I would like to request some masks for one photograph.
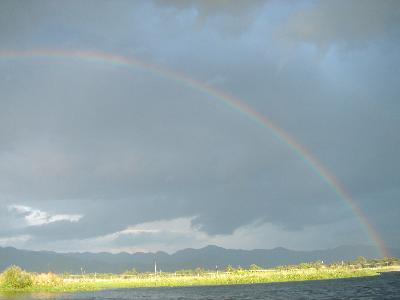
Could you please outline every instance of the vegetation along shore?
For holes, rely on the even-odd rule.
[[[263,269],[254,264],[247,268],[227,266],[224,270],[219,271],[213,270],[206,270],[199,268],[192,270],[181,270],[174,272],[139,273],[133,269],[120,274],[100,274],[96,273],[84,274],[58,274],[50,273],[44,274],[27,272],[16,266],[11,266],[2,272],[0,276],[0,292],[64,292],[87,291],[115,288],[158,287],[213,285],[246,284],[293,281],[316,280],[371,276],[378,276],[381,272],[394,271],[400,271],[400,259],[394,258],[389,258],[369,260],[361,257],[356,260],[348,262],[340,262],[329,264],[324,264],[320,261],[295,265],[282,266],[270,269]]]

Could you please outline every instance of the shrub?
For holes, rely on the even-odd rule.
[[[138,275],[139,272],[134,268],[133,268],[129,270],[128,270],[123,273],[123,275]]]
[[[55,274],[50,272],[51,273],[43,274],[39,274],[35,276],[34,275],[33,281],[35,285],[46,286],[60,286],[63,282],[62,278],[61,278]]]
[[[226,266],[225,269],[226,272],[234,272],[235,270],[235,268],[231,265],[230,264]]]
[[[253,271],[260,270],[263,268],[255,264],[251,264],[249,268],[249,269]]]
[[[33,285],[33,281],[31,275],[20,268],[21,267],[15,266],[11,266],[5,270],[2,274],[1,279],[3,285],[10,288],[17,289],[21,289],[25,288],[30,287]]]
[[[198,275],[203,274],[207,271],[206,270],[200,267],[198,267],[193,271]]]

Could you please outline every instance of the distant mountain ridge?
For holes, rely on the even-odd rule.
[[[192,269],[198,267],[213,269],[217,266],[221,269],[228,265],[247,267],[252,263],[265,267],[272,267],[280,265],[293,264],[318,260],[322,260],[327,263],[344,260],[351,260],[361,256],[372,258],[380,257],[379,253],[375,247],[361,245],[341,246],[331,249],[308,251],[301,251],[291,250],[280,247],[272,249],[260,249],[250,250],[228,249],[211,245],[198,249],[186,249],[170,254],[164,252],[148,253],[120,253],[116,254],[108,253],[61,253],[46,251],[38,251],[22,250],[11,247],[0,247],[0,271],[13,264],[20,266],[28,271],[43,272],[60,272],[79,273],[83,270],[87,272],[106,272],[119,273],[134,268],[140,271],[150,271],[154,269],[154,259],[156,259],[158,268],[165,271],[174,271],[180,269]],[[400,249],[389,249],[392,256],[400,257]]]

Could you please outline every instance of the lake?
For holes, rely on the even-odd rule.
[[[117,299],[125,300],[130,299],[146,299],[150,300],[169,299],[191,299],[195,300],[208,299],[400,299],[400,272],[383,273],[381,276],[358,278],[330,280],[297,282],[276,283],[249,285],[213,286],[193,287],[155,288],[117,289],[102,291],[54,295],[56,294],[16,295],[12,296],[0,295],[0,299],[26,300],[43,299],[69,300],[90,299],[94,300]]]

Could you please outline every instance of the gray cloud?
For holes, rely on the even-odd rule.
[[[117,247],[132,247],[145,245],[152,244],[162,244],[168,246],[175,244],[189,244],[192,240],[191,236],[186,236],[180,233],[176,233],[167,231],[157,231],[153,232],[144,232],[133,234],[124,234],[119,236],[111,242]]]
[[[257,14],[263,9],[268,1],[266,0],[257,0],[248,2],[242,1],[232,1],[220,0],[214,1],[210,0],[202,1],[197,1],[193,0],[187,1],[183,1],[169,0],[165,1],[155,0],[154,3],[158,6],[172,12],[169,16],[173,18],[178,18],[184,15],[189,19],[193,19],[196,21],[192,25],[195,30],[205,27],[210,24],[221,33],[225,34],[234,35],[241,34],[248,30],[251,26],[256,18]]]
[[[210,0],[200,1],[196,1],[192,0],[186,1],[167,0],[165,1],[154,1],[159,5],[175,7],[178,9],[193,9],[197,10],[199,14],[204,16],[217,15],[223,13],[235,15],[240,15],[245,14],[249,11],[253,10],[261,6],[267,1],[265,0],[259,0],[253,1],[249,3],[238,1],[219,0],[215,1]]]
[[[384,39],[388,42],[393,40],[397,41],[400,33],[399,29],[400,21],[400,6],[398,1],[394,0],[375,1],[373,0],[364,1],[360,0],[344,1],[330,1],[318,1],[312,4],[306,5],[305,8],[295,13],[295,14],[284,27],[284,32],[290,37],[302,42],[310,43],[314,44],[323,49],[326,49],[331,46],[337,46],[343,48],[354,48],[365,46],[375,41]]]

